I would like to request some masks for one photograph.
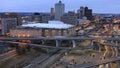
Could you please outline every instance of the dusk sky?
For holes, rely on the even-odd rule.
[[[50,9],[52,6],[53,8],[55,3],[58,3],[59,0],[0,0],[0,12],[50,12]],[[92,9],[93,9],[93,13],[120,13],[120,0],[63,0],[61,1],[65,4],[65,8],[66,12],[69,11],[75,11],[81,7],[79,6],[87,6]]]

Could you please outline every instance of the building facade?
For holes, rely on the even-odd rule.
[[[8,12],[1,14],[1,19],[10,18],[16,18],[17,19],[17,23],[18,27],[20,25],[22,25],[22,19],[20,15],[16,13],[6,13]]]
[[[64,29],[55,29],[41,28],[43,29],[39,28],[40,29],[36,28],[38,29],[34,28],[17,28],[15,29],[11,29],[10,32],[10,37],[48,37],[61,36],[74,36],[75,35],[75,31],[74,28]]]
[[[51,20],[54,20],[55,14],[54,8],[51,8],[50,12]]]
[[[84,16],[87,17],[88,20],[92,20],[92,9],[88,9],[88,7],[85,7],[85,11]]]
[[[49,14],[43,14],[42,16],[41,14],[41,19],[42,23],[48,23],[49,20],[51,20],[51,15]]]
[[[89,7],[82,7],[84,6],[80,7],[80,9],[78,9],[77,14],[79,19],[80,19],[85,16],[85,18],[86,16],[88,20],[92,20],[92,9],[87,8]]]
[[[13,29],[10,30],[10,36],[13,37],[46,37],[61,36],[73,36],[77,33],[75,33],[75,29],[73,25],[63,24],[57,23],[59,22],[53,22],[58,24],[51,24],[51,22],[49,23],[44,23],[30,24],[26,24],[17,28]]]
[[[65,6],[60,0],[58,4],[57,2],[55,5],[55,20],[60,20],[61,19],[61,15],[62,17],[65,11]]]
[[[75,12],[67,12],[69,13],[65,14],[61,17],[61,21],[62,21],[68,24],[77,25],[77,14],[76,16]]]
[[[34,13],[33,18],[34,21],[37,22],[41,22],[41,20],[40,13]]]
[[[2,31],[2,35],[10,34],[9,33],[10,29],[15,28],[18,26],[22,25],[22,20],[20,15],[15,13],[5,13],[1,14],[1,19]]]

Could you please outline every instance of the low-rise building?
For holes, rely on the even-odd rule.
[[[74,26],[69,24],[64,24],[63,22],[57,21],[49,21],[49,23],[37,23],[27,24],[23,24],[23,25],[18,27],[14,29],[11,29],[10,32],[10,36],[13,37],[46,37],[61,36],[72,36],[76,34],[75,31]]]

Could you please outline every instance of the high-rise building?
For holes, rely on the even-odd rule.
[[[61,15],[62,17],[65,11],[65,6],[60,0],[58,4],[57,2],[55,5],[55,20],[60,20],[61,19]]]
[[[85,11],[84,16],[87,17],[88,20],[91,20],[92,18],[92,9],[88,9],[88,7],[85,7]]]
[[[91,20],[92,18],[92,9],[88,9],[88,7],[82,7],[84,6],[80,7],[80,10],[79,8],[77,12],[78,16],[79,20],[80,19],[84,17],[84,16],[87,17],[88,20]]]
[[[65,14],[61,17],[61,21],[63,21],[63,22],[68,24],[77,25],[77,14],[76,16],[75,12],[69,11],[69,12]]]
[[[55,11],[54,13],[54,8],[51,8],[50,15],[54,15]]]
[[[50,14],[51,18],[51,20],[54,20],[55,14],[54,8],[51,8]]]
[[[84,18],[85,9],[82,5],[79,10],[78,8],[77,14],[78,12],[78,17],[80,20],[83,16]]]
[[[1,19],[2,31],[2,35],[10,34],[9,33],[10,29],[15,28],[20,25],[22,25],[22,21],[21,16],[15,13],[5,13],[1,14]]]

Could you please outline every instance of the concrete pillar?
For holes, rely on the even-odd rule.
[[[55,40],[56,42],[56,47],[59,47],[60,45],[60,44],[59,40]]]
[[[66,49],[65,54],[66,56],[68,53]]]
[[[93,46],[93,40],[91,40],[91,46]]]
[[[111,68],[111,66],[109,62],[107,65],[106,63],[107,68]]]
[[[42,45],[46,44],[45,43],[44,39],[43,41],[42,39]]]
[[[120,61],[116,61],[117,67],[118,68],[120,68]]]
[[[110,68],[112,68],[112,62],[109,63]]]
[[[101,52],[101,48],[102,49],[100,44],[98,45],[99,47],[99,52]]]
[[[116,47],[118,45],[118,41],[115,41]]]
[[[113,41],[110,42],[113,43]]]
[[[106,64],[102,64],[105,66],[102,68],[106,68]]]
[[[118,55],[118,48],[116,47],[114,47],[115,51],[115,57],[119,56]]]
[[[72,40],[73,48],[76,47],[76,43],[75,40]]]

